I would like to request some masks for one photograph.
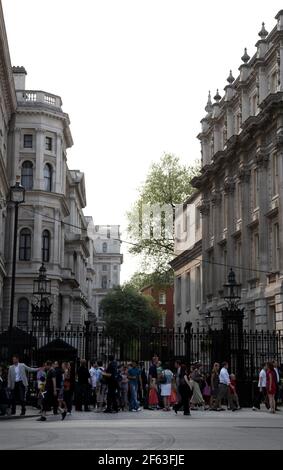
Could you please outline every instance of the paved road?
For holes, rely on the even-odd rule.
[[[283,449],[283,411],[275,415],[271,415],[264,411],[253,412],[249,410],[241,410],[237,412],[211,412],[193,411],[191,417],[186,417],[179,413],[177,417],[173,412],[167,413],[160,411],[153,411],[143,410],[139,413],[132,413],[126,412],[115,415],[106,415],[102,413],[75,413],[62,422],[59,417],[50,416],[46,422],[37,422],[35,418],[28,418],[17,420],[0,420],[0,449],[90,449],[109,450],[113,449],[124,450],[136,449],[145,450],[224,449]]]

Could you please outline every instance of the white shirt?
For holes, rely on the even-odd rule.
[[[259,374],[259,379],[258,386],[259,388],[264,387],[266,387],[266,371],[263,369],[262,369]]]
[[[226,368],[223,367],[220,372],[219,378],[220,384],[224,384],[228,386],[230,383],[230,379],[229,374]]]
[[[92,388],[95,388],[96,386],[97,378],[96,369],[92,367],[89,371],[90,375]]]
[[[15,364],[15,378],[16,376],[15,381],[17,382],[22,381],[21,374],[20,376],[20,371],[19,364],[16,366]]]
[[[281,382],[280,381],[279,373],[277,368],[274,368],[274,369],[276,373],[277,379],[277,383]]]

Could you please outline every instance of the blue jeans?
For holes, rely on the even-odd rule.
[[[135,409],[137,410],[139,407],[139,403],[137,399],[137,391],[138,387],[136,383],[130,383],[130,410]]]

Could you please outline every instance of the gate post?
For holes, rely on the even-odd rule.
[[[189,367],[190,367],[191,363],[191,337],[192,333],[191,330],[192,324],[191,322],[187,322],[185,325],[185,332],[184,330],[185,336],[185,351],[186,361]]]
[[[85,359],[88,363],[89,359],[89,344],[90,326],[91,321],[87,321],[83,322],[85,323]]]

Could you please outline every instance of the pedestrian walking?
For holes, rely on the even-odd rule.
[[[267,366],[266,377],[266,382],[267,392],[269,400],[270,410],[271,413],[275,413],[276,409],[276,405],[275,398],[277,387],[277,378],[276,373],[274,369],[274,365],[272,362],[268,362]]]
[[[230,374],[230,382],[228,394],[229,402],[229,406],[232,411],[237,411],[235,410],[240,409],[239,398],[237,393],[236,378],[235,374]]]
[[[84,358],[80,362],[80,366],[78,370],[78,388],[77,407],[77,411],[82,411],[82,407],[84,406],[84,411],[87,412],[89,411],[89,402],[90,380],[90,375],[89,371],[87,367],[87,362]]]
[[[63,421],[66,417],[67,411],[62,409],[58,407],[57,401],[58,399],[56,379],[56,372],[52,365],[52,361],[47,361],[45,364],[46,378],[45,389],[43,393],[42,405],[41,416],[37,421],[46,421],[46,413],[50,408],[55,406],[61,413],[61,417]]]
[[[0,366],[0,416],[5,416],[7,413],[8,408],[10,404],[11,398],[8,388],[8,377],[7,370],[4,366]]]
[[[141,371],[137,365],[137,361],[132,361],[132,365],[128,370],[128,376],[130,395],[130,407],[129,411],[139,411],[141,410],[140,405],[137,398],[138,388],[138,384],[142,389],[141,375]]]
[[[217,411],[221,410],[220,406],[219,397],[219,376],[220,364],[218,363],[214,363],[211,375],[211,402],[210,406],[211,410]]]
[[[172,371],[170,370],[169,365],[170,364],[166,363],[160,375],[159,382],[161,386],[161,396],[163,399],[163,411],[170,411],[170,400],[172,389],[172,381],[174,376]]]
[[[98,366],[98,370],[99,374],[97,381],[96,389],[97,397],[97,411],[102,411],[106,404],[108,387],[107,386],[107,380],[105,376],[103,374],[105,371],[102,360],[97,362]]]
[[[261,403],[263,402],[268,410],[270,407],[269,402],[266,385],[267,379],[266,377],[267,363],[263,363],[260,370],[259,375],[256,394],[255,395],[253,406],[253,411],[260,410]]]
[[[276,411],[280,411],[280,409],[278,407],[279,396],[280,386],[280,376],[278,367],[278,363],[276,359],[272,361],[273,363],[274,369],[276,376],[276,385],[275,402],[275,407]]]
[[[16,414],[16,406],[18,400],[21,406],[21,416],[25,415],[26,411],[26,394],[28,383],[27,372],[38,372],[41,368],[33,368],[29,367],[23,363],[19,362],[19,355],[14,355],[12,359],[13,364],[9,367],[8,376],[8,387],[11,391],[12,397],[11,410],[11,414],[14,415]]]
[[[121,372],[120,392],[120,406],[122,410],[122,411],[126,411],[128,409],[129,405],[128,397],[129,391],[129,387],[128,370],[127,366],[123,366]]]
[[[72,401],[73,393],[71,379],[71,366],[69,362],[64,362],[62,363],[63,377],[63,397],[65,404],[66,402],[67,412],[69,414],[71,414],[72,410]]]
[[[192,396],[192,392],[190,376],[190,372],[186,365],[182,364],[179,366],[178,381],[178,393],[179,399],[177,404],[173,408],[176,414],[183,407],[184,415],[186,416],[190,415],[190,408],[189,401]]]
[[[195,363],[194,366],[192,373],[190,375],[193,387],[192,386],[193,392],[191,402],[193,409],[198,409],[198,407],[200,407],[204,410],[205,406],[205,402],[202,395],[202,391],[201,391],[204,387],[204,377],[201,370],[201,364],[199,363]]]
[[[58,414],[59,398],[59,394],[61,394],[61,398],[62,397],[63,377],[63,372],[61,367],[60,366],[58,361],[56,361],[53,363],[53,367],[55,371],[56,377],[56,385],[57,399],[58,399],[56,402],[58,406],[57,407],[55,403],[53,409],[53,414]],[[62,400],[62,398],[61,399],[59,400]]]

